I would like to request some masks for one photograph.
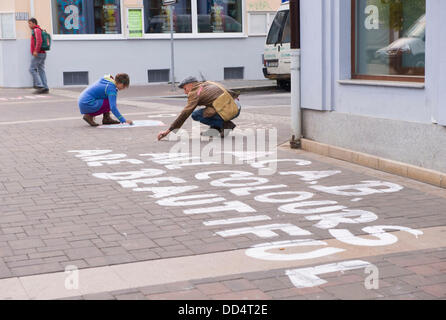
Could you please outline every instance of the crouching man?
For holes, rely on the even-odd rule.
[[[95,116],[103,115],[102,124],[107,125],[112,124],[127,123],[131,125],[134,123],[130,120],[127,120],[122,116],[117,107],[117,96],[118,90],[123,90],[129,87],[129,75],[122,73],[116,75],[115,79],[110,75],[106,75],[94,84],[86,88],[81,94],[78,100],[79,108],[84,120],[91,126],[98,126],[100,125],[93,120]],[[112,112],[119,121],[114,120],[110,115],[110,111]]]
[[[227,90],[221,85],[217,83],[209,81],[199,82],[195,77],[188,77],[180,83],[179,88],[182,88],[188,97],[187,105],[172,124],[169,129],[159,133],[157,138],[160,140],[168,135],[172,131],[180,128],[190,115],[193,120],[210,126],[209,130],[200,134],[203,136],[211,136],[220,135],[222,138],[229,134],[236,126],[231,120],[236,118],[240,115],[241,106],[238,97],[239,94],[231,90]],[[195,110],[197,106],[204,106],[204,108]]]

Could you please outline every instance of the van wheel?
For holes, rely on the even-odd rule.
[[[286,80],[278,80],[277,83],[278,88],[282,89],[286,91],[291,91],[290,81]]]

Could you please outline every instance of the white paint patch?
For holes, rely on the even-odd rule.
[[[256,216],[251,216],[236,218],[218,220],[206,221],[202,223],[206,226],[229,225],[234,224],[239,224],[253,222],[270,220],[272,219],[268,216],[264,215],[260,215]]]
[[[134,120],[132,125],[125,123],[110,125],[101,125],[97,128],[106,129],[122,129],[127,128],[144,127],[165,126],[163,122],[155,120]]]
[[[280,175],[297,175],[303,178],[299,179],[307,182],[310,182],[324,178],[335,175],[341,173],[341,171],[291,171],[289,172],[280,172]]]
[[[279,192],[271,193],[260,195],[255,197],[255,200],[260,202],[267,203],[287,203],[292,202],[301,201],[309,199],[313,197],[313,193],[305,192],[293,191],[290,191],[286,192]],[[271,197],[278,196],[282,196],[284,195],[297,195],[297,197],[288,198],[284,199],[277,199]]]
[[[97,167],[102,166],[105,164],[109,165],[113,165],[120,164],[124,162],[132,164],[144,164],[144,162],[137,159],[120,159],[118,160],[105,160],[99,161],[87,162],[87,165],[93,167]]]
[[[117,180],[129,180],[138,179],[157,176],[165,173],[165,171],[157,169],[143,169],[139,171],[120,172],[112,173],[94,173],[93,176],[97,178],[116,181]]]
[[[238,188],[230,189],[229,191],[234,194],[238,196],[246,196],[251,194],[251,191],[265,190],[272,189],[276,189],[289,187],[286,185],[271,185],[269,186],[262,186],[250,187]]]
[[[146,117],[151,118],[161,118],[168,117],[166,118],[178,116],[175,114],[156,114],[154,115],[149,115]]]
[[[328,282],[318,277],[318,275],[329,273],[338,272],[342,272],[369,267],[371,264],[365,261],[359,260],[353,260],[351,261],[346,261],[338,263],[328,264],[315,267],[295,269],[291,270],[286,270],[286,274],[290,280],[296,288],[306,288],[319,286]]]
[[[271,230],[281,230],[291,236],[300,236],[311,235],[311,232],[307,231],[296,226],[291,224],[270,224],[272,225],[267,225],[252,227],[241,228],[223,231],[215,233],[223,237],[230,237],[242,235],[251,233],[261,238],[270,238],[280,236]]]
[[[261,185],[269,182],[269,180],[265,178],[255,177],[239,177],[237,178],[226,178],[215,180],[210,183],[212,186],[219,187],[231,187],[229,188],[238,187],[245,187]],[[251,181],[253,182],[239,183],[235,183],[232,181]]]
[[[206,180],[210,179],[210,176],[216,174],[224,174],[231,173],[230,176],[232,178],[236,178],[252,176],[254,174],[246,171],[238,171],[224,170],[222,171],[212,171],[199,173],[195,175],[195,178],[198,180]]]
[[[284,241],[260,244],[246,250],[245,254],[251,257],[257,259],[272,261],[285,261],[304,260],[313,259],[334,254],[345,251],[344,249],[329,247],[315,250],[303,253],[287,254],[275,253],[267,252],[268,250],[279,249],[283,249],[292,247],[313,246],[324,246],[328,244],[326,242],[309,239],[302,239],[300,240]]]
[[[80,158],[84,161],[86,161],[88,166],[94,167],[101,166],[105,164],[112,165],[119,164],[125,162],[133,164],[141,164],[145,163],[136,159],[122,159],[128,156],[125,154],[105,154],[111,152],[111,150],[74,150],[69,152],[77,152],[81,154],[75,156]]]
[[[355,198],[350,201],[352,202],[358,202],[364,199],[362,198]]]
[[[158,184],[163,181],[168,181],[174,183],[185,183],[186,181],[180,178],[174,177],[157,177],[155,178],[150,178],[131,180],[126,180],[118,181],[119,184],[124,188],[139,188],[138,184],[143,184],[147,185]]]
[[[342,210],[343,212],[321,215],[314,215],[305,217],[307,220],[312,221],[321,220],[320,222],[314,225],[314,226],[318,228],[325,229],[335,228],[339,223],[354,224],[365,223],[375,221],[379,218],[377,215],[371,212],[362,210]],[[355,216],[357,218],[351,218]]]
[[[175,207],[182,206],[190,206],[208,204],[218,202],[225,201],[225,198],[219,197],[215,194],[200,194],[196,195],[191,195],[179,197],[172,197],[156,201],[160,206],[171,206]],[[195,199],[202,199],[200,200],[193,200]]]
[[[159,159],[176,158],[189,156],[189,153],[147,153],[145,154],[140,154],[139,156],[145,157],[149,157],[153,158],[151,160]]]
[[[304,166],[311,165],[311,161],[309,161],[298,159],[274,159],[270,160],[266,160],[258,161],[254,163],[250,163],[253,168],[263,168],[267,167],[264,165],[270,163],[285,162],[293,162],[297,165],[300,166]]]
[[[112,152],[112,150],[70,150],[69,153],[79,153],[76,155],[75,156],[80,158],[85,157],[101,155],[106,154]]]
[[[198,188],[198,186],[180,186],[182,187],[175,186],[172,186],[168,187],[153,187],[139,188],[133,189],[133,191],[140,192],[150,192],[154,193],[150,197],[158,199],[170,196],[172,196],[191,191]]]
[[[362,184],[353,185],[337,186],[328,187],[319,185],[310,187],[316,190],[331,194],[345,196],[364,196],[379,193],[390,193],[397,192],[403,189],[403,187],[399,185],[387,182],[375,181],[362,181]],[[357,190],[356,192],[353,190]],[[347,191],[351,190],[353,191]]]
[[[256,212],[256,210],[248,205],[242,202],[238,201],[231,201],[229,202],[225,202],[223,206],[212,207],[206,208],[190,209],[184,210],[184,213],[189,215],[194,214],[205,214],[217,212],[228,211],[236,211],[240,213],[251,213]]]
[[[306,201],[297,203],[293,203],[280,206],[278,210],[282,212],[296,214],[303,214],[301,215],[309,214],[313,214],[329,212],[342,210],[347,208],[347,207],[336,205],[339,202],[333,201],[325,200],[323,201]],[[313,209],[301,209],[302,207],[313,206],[331,205],[332,204],[336,206],[318,207]]]
[[[344,243],[359,246],[383,246],[390,245],[395,243],[399,240],[395,235],[387,233],[383,230],[392,230],[405,231],[416,236],[418,239],[418,236],[423,234],[423,232],[419,230],[415,230],[410,228],[398,226],[371,226],[361,229],[365,232],[369,234],[378,238],[377,240],[373,239],[367,239],[355,236],[349,230],[345,229],[330,229],[329,233],[338,240]]]

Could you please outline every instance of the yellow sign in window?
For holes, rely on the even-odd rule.
[[[143,17],[142,8],[139,8],[135,9],[128,9],[128,37],[131,38],[142,38],[143,36]]]

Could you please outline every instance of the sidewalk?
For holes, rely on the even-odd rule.
[[[145,95],[158,97],[173,96],[185,96],[183,90],[178,87],[178,83],[176,83],[175,90],[170,83],[154,83],[156,84],[138,85],[131,85],[127,90],[120,92],[120,98]],[[217,81],[222,84],[226,87],[226,88],[243,92],[266,90],[273,90],[277,88],[276,81],[274,80],[265,79],[263,80],[231,80]],[[33,97],[46,96],[44,95],[34,95],[31,93],[35,90],[31,88],[8,88],[0,87],[0,99],[6,99],[21,100],[28,97],[31,99]],[[66,86],[68,87],[54,88],[50,88],[50,94],[56,94],[61,90],[65,91],[80,92],[85,89],[86,86]]]

